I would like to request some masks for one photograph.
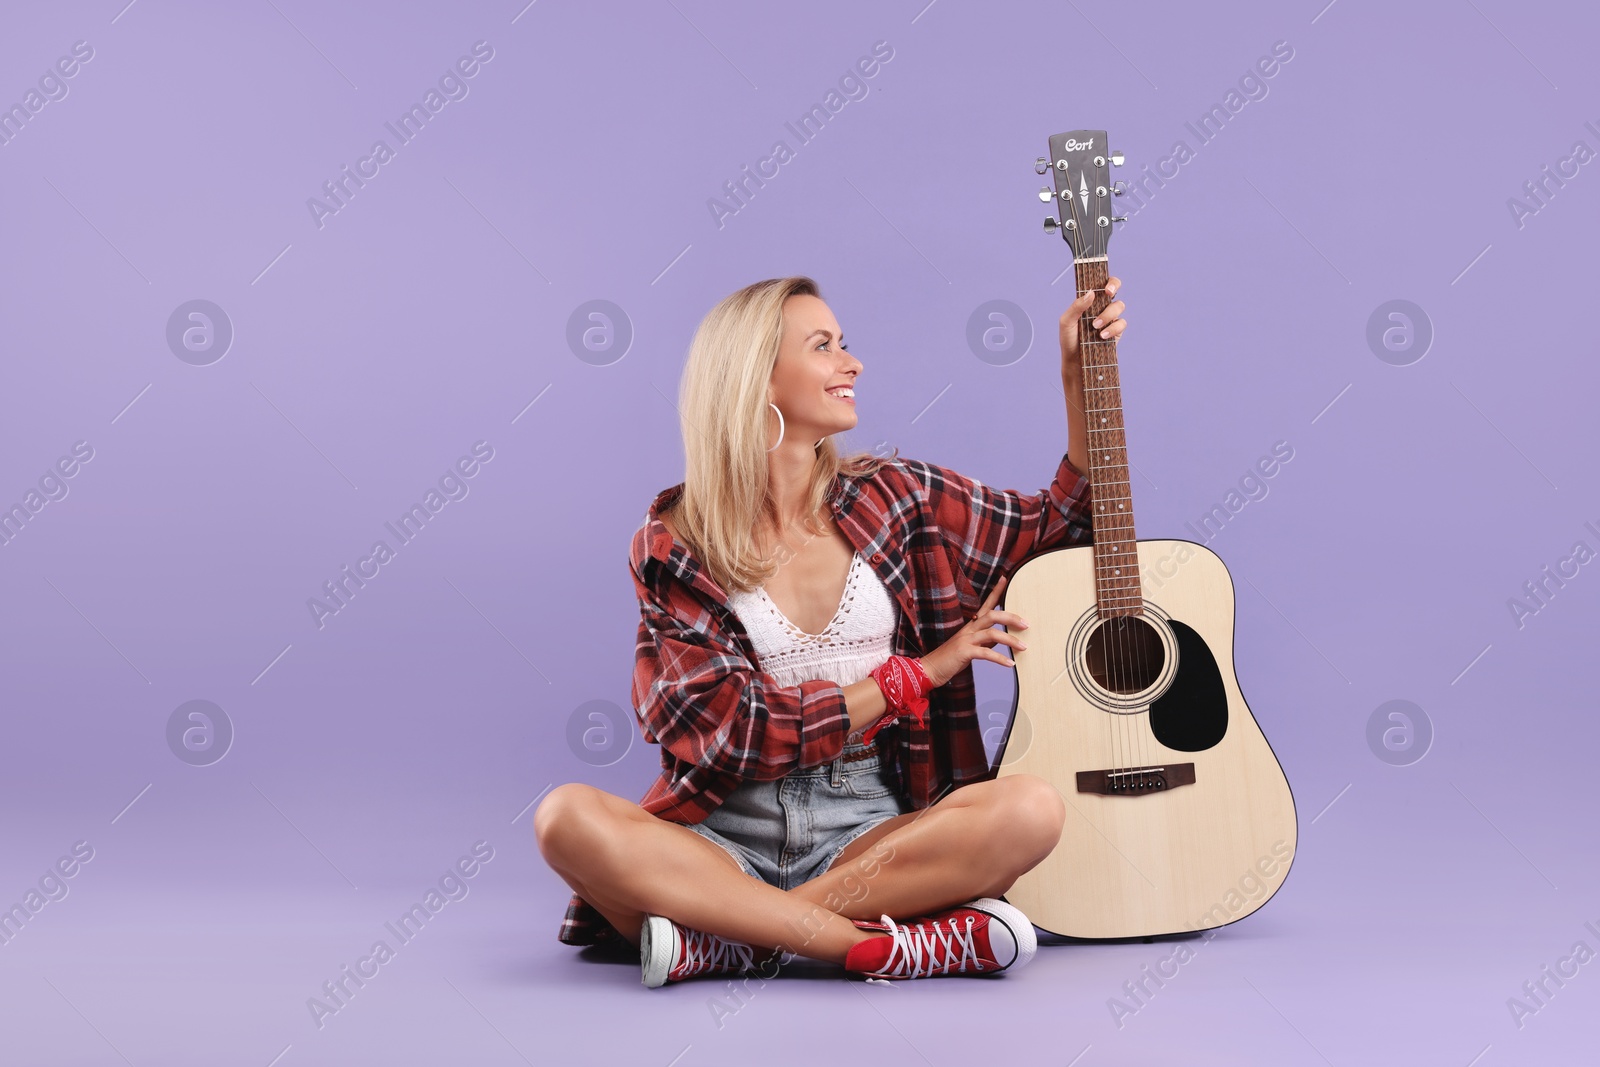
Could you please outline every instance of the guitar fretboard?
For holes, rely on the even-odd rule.
[[[1110,273],[1106,256],[1078,258],[1075,262],[1077,293],[1096,290],[1094,303],[1080,321],[1079,334],[1083,356],[1084,398],[1090,456],[1089,476],[1092,486],[1092,519],[1097,601],[1101,617],[1138,615],[1143,609],[1122,403],[1115,339],[1101,339],[1091,322],[1113,299],[1103,292]]]

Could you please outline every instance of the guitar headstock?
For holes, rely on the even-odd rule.
[[[1105,130],[1077,130],[1053,135],[1049,140],[1049,156],[1037,159],[1035,169],[1040,175],[1050,171],[1054,178],[1054,189],[1042,187],[1039,194],[1041,201],[1054,203],[1057,214],[1044,219],[1046,233],[1060,232],[1072,246],[1075,259],[1106,256],[1114,222],[1127,219],[1113,213],[1112,197],[1123,195],[1123,183],[1109,180],[1109,167],[1123,165],[1123,153],[1108,151]]]

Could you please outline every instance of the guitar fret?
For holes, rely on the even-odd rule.
[[[1097,299],[1079,321],[1079,336],[1084,356],[1082,385],[1090,458],[1085,470],[1092,488],[1091,522],[1094,535],[1096,586],[1107,591],[1102,599],[1106,610],[1137,614],[1141,598],[1138,554],[1131,500],[1131,466],[1127,460],[1126,430],[1120,394],[1121,384],[1116,351],[1116,338],[1098,338],[1090,320],[1111,302],[1105,290],[1109,279],[1108,259],[1105,255],[1077,258],[1077,294],[1094,293]],[[1104,462],[1093,462],[1098,454]]]

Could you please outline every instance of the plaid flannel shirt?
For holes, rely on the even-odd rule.
[[[817,679],[785,688],[760,669],[757,652],[722,589],[658,519],[683,491],[681,483],[659,492],[631,541],[630,562],[641,610],[631,691],[644,739],[661,747],[662,772],[639,803],[646,811],[672,822],[699,823],[744,779],[768,780],[834,760],[841,752],[851,727],[842,686]],[[1091,543],[1090,483],[1064,454],[1051,485],[1036,494],[994,489],[942,466],[896,456],[867,477],[838,475],[828,497],[832,518],[891,593],[899,609],[893,652],[918,657],[937,648],[974,617],[997,583],[1032,555],[1058,545]],[[978,718],[971,665],[930,693],[926,728],[905,720],[883,729],[878,740],[896,754],[891,763],[899,788],[915,810],[929,806],[950,789],[992,777]],[[573,893],[558,937],[565,944],[627,944],[598,910]]]

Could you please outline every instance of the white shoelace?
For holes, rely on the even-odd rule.
[[[966,972],[969,960],[977,970],[978,956],[972,932],[975,916],[965,915],[965,931],[960,930],[955,915],[948,918],[949,934],[944,932],[936,920],[923,927],[899,926],[886,914],[881,916],[893,941],[883,973],[898,973],[895,967],[910,968],[907,977],[931,976],[941,970],[949,970],[953,964],[958,972]],[[961,951],[959,958],[955,958],[957,945]]]
[[[694,974],[711,967],[724,966],[736,966],[740,973],[754,969],[753,947],[743,942],[728,939],[702,931],[679,926],[683,933],[683,958],[679,970],[685,974]]]

